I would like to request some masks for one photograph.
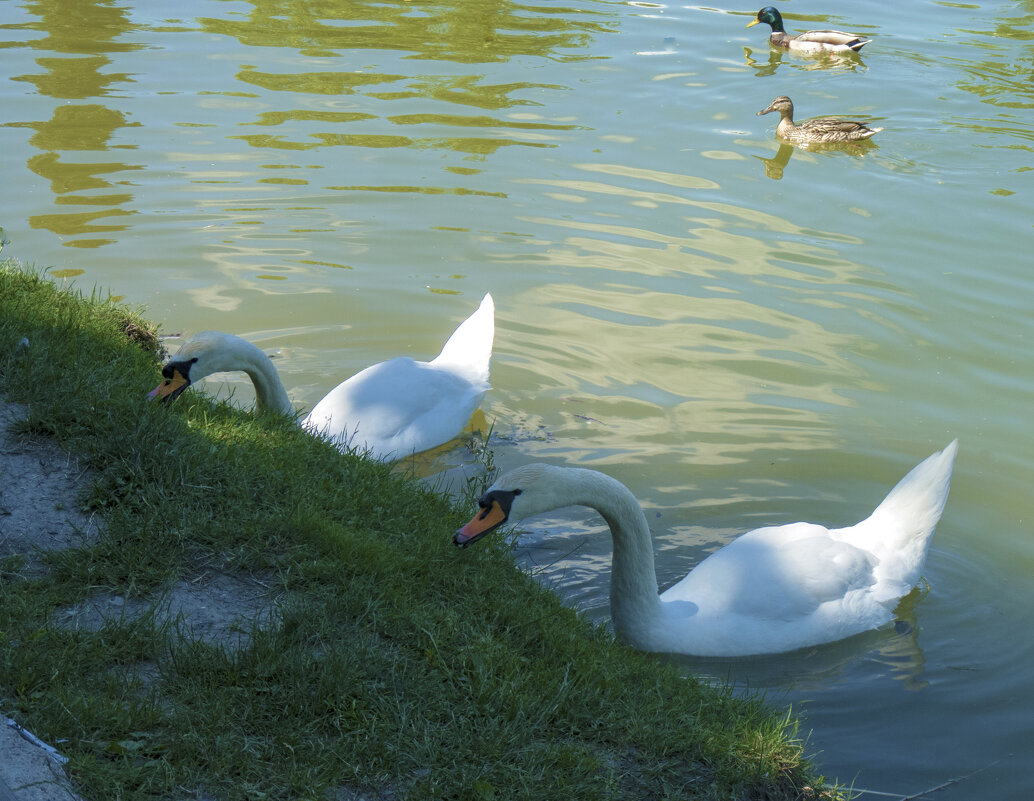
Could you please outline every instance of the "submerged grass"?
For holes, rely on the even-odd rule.
[[[157,382],[158,347],[150,325],[122,306],[58,289],[42,275],[0,264],[0,393],[31,408],[22,432],[52,438],[94,469],[98,481],[85,502],[103,513],[103,531],[90,546],[51,555],[45,578],[25,578],[0,562],[0,705],[70,757],[70,770],[85,796],[94,799],[208,798],[525,799],[796,799],[822,796],[791,717],[682,675],[658,659],[622,647],[516,568],[504,544],[459,552],[450,535],[470,512],[379,464],[336,452],[285,418],[250,414],[190,392],[171,408],[144,402],[144,394]],[[105,593],[144,598],[211,571],[261,578],[278,610],[257,620],[241,648],[193,637],[188,623],[155,614],[111,619],[96,631],[56,626],[55,611]]]

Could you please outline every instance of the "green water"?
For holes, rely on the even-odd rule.
[[[677,580],[705,554],[751,526],[802,519],[841,525],[862,519],[909,467],[956,436],[962,441],[952,492],[925,571],[929,586],[899,610],[910,632],[877,632],[803,654],[730,662],[688,661],[686,668],[760,688],[804,711],[821,768],[859,788],[906,795],[979,771],[937,793],[940,799],[1027,799],[1034,744],[1034,697],[1026,683],[1034,650],[1034,538],[1031,534],[1031,297],[1034,3],[918,4],[780,4],[790,31],[835,26],[875,38],[857,57],[815,60],[769,50],[763,26],[745,29],[757,7],[703,8],[584,0],[534,5],[476,0],[315,3],[188,0],[171,8],[118,2],[0,2],[1,225],[10,242],[3,251],[89,289],[97,285],[142,306],[171,333],[218,328],[245,336],[270,350],[297,407],[307,410],[340,380],[367,365],[402,353],[428,359],[488,290],[498,303],[493,388],[484,405],[501,467],[539,460],[594,466],[624,480],[644,503],[657,541],[662,586]],[[520,557],[593,619],[606,620],[609,543],[599,520],[580,509],[531,526]],[[867,149],[823,153],[780,148],[773,118],[755,115],[780,93],[792,96],[799,116],[859,116],[885,128]],[[231,376],[207,388],[251,402],[247,381]],[[466,458],[458,447],[425,469],[445,468]]]

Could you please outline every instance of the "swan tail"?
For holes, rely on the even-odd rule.
[[[494,336],[494,303],[491,295],[486,293],[478,309],[457,328],[445,344],[440,354],[431,362],[433,366],[447,368],[459,374],[474,384],[488,388],[490,363],[492,353]]]
[[[877,571],[884,594],[889,598],[905,594],[915,583],[923,566],[931,539],[947,500],[958,443],[957,438],[940,452],[935,453],[913,468],[890,492],[869,517],[851,530],[854,536],[848,538],[877,555],[880,561]]]
[[[940,452],[935,453],[913,468],[891,491],[871,515],[870,519],[888,518],[909,520],[916,529],[932,532],[941,515],[948,496],[954,462],[958,447],[957,438]]]

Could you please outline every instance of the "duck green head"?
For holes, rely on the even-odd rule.
[[[756,24],[763,23],[768,24],[774,32],[784,32],[783,21],[780,12],[774,7],[769,6],[761,9],[757,14],[755,19],[749,23],[746,27],[750,27]]]

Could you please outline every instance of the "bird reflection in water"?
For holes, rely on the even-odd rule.
[[[755,57],[755,52],[751,47],[743,46],[745,65],[753,70],[757,77],[765,77],[774,75],[779,67],[785,64],[788,68],[808,70],[830,69],[840,71],[857,71],[866,69],[864,62],[859,54],[852,51],[841,53],[825,51],[803,54],[798,52],[791,55],[785,50],[773,47],[758,53],[759,56],[767,55],[767,60]]]
[[[864,157],[872,151],[877,150],[878,146],[873,142],[867,140],[860,142],[826,144],[810,143],[797,146],[809,153],[820,153],[825,155],[844,154],[853,157]],[[782,179],[784,170],[792,157],[795,147],[788,143],[780,141],[777,152],[771,157],[767,157],[751,154],[763,163],[766,177],[775,180]]]
[[[775,180],[780,180],[783,176],[784,169],[787,165],[793,153],[793,146],[783,143],[779,147],[774,157],[768,158],[762,156],[754,155],[754,157],[762,161],[764,165],[765,173],[766,177]]]

